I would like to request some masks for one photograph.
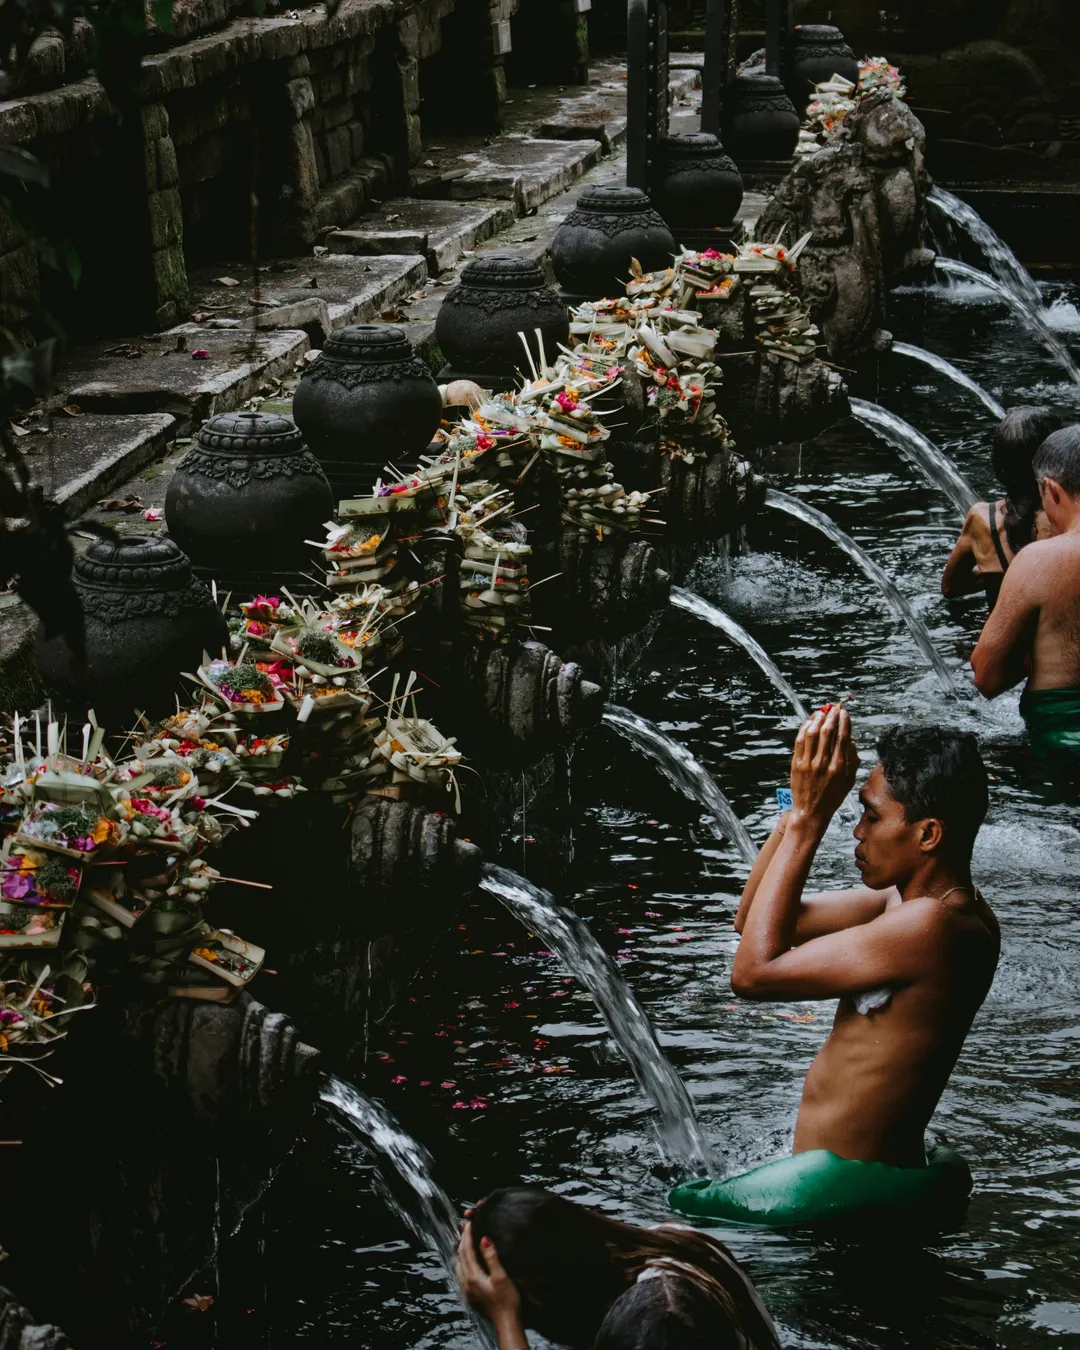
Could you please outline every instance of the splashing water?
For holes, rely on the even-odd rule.
[[[944,491],[963,516],[977,499],[977,494],[944,453],[908,422],[877,404],[852,397],[850,405],[853,416],[889,444],[903,453],[920,469],[928,482]]]
[[[736,845],[744,861],[752,865],[758,855],[758,849],[731,804],[706,770],[689,751],[659,729],[655,724],[625,708],[607,705],[603,715],[604,722],[649,757],[679,793],[694,800],[711,814],[718,829],[718,837],[726,837]]]
[[[481,889],[500,901],[515,917],[537,934],[559,955],[568,970],[587,987],[609,1031],[626,1058],[634,1078],[657,1109],[659,1144],[667,1160],[696,1175],[707,1175],[710,1170],[709,1150],[685,1085],[663,1053],[652,1024],[630,986],[625,982],[585,922],[574,912],[556,904],[551,894],[511,871],[486,863],[482,870]]]
[[[988,274],[959,261],[938,257],[936,267],[947,274],[986,287],[1005,302],[1031,329],[1054,355],[1074,383],[1080,384],[1080,372],[1067,348],[1048,325],[1041,307],[1032,307],[1016,296],[1012,291]]]
[[[766,505],[790,515],[810,525],[828,538],[858,564],[879,589],[907,627],[920,652],[934,671],[946,693],[954,696],[957,691],[953,674],[933,643],[928,632],[890,578],[870,556],[826,515],[798,499],[773,489],[768,489],[764,499]]]
[[[455,1294],[458,1290],[454,1267],[461,1220],[456,1208],[432,1177],[433,1161],[426,1149],[408,1134],[384,1107],[337,1076],[327,1075],[318,1094],[344,1132],[358,1144],[375,1163],[378,1191],[392,1213],[403,1220],[416,1237],[435,1251]]]
[[[891,348],[891,352],[923,363],[952,381],[981,401],[990,413],[999,420],[1005,416],[1005,409],[991,394],[957,367],[943,358],[923,348],[906,343],[893,341]]]
[[[959,226],[981,250],[986,258],[992,274],[1014,297],[1028,308],[1041,309],[1042,300],[1035,282],[1010,248],[969,204],[939,186],[934,186],[927,199],[942,212],[952,224]]]
[[[671,602],[674,606],[694,615],[720,630],[736,645],[746,652],[766,676],[775,689],[787,699],[800,719],[805,721],[810,714],[797,694],[761,645],[739,624],[727,613],[696,594],[675,586],[671,591]]]

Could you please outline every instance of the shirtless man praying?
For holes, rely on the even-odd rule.
[[[765,844],[746,884],[734,925],[742,935],[732,969],[731,988],[743,998],[772,1001],[840,999],[833,1027],[806,1078],[795,1130],[794,1155],[723,1182],[688,1182],[671,1193],[671,1204],[685,1214],[743,1223],[797,1223],[862,1208],[905,1207],[908,1194],[926,1195],[933,1179],[923,1134],[997,969],[1000,942],[997,920],[970,878],[971,849],[987,808],[987,776],[974,737],[931,725],[887,730],[877,747],[880,758],[859,794],[862,805],[855,856],[864,888],[804,896],[806,881],[826,827],[855,783],[858,761],[847,712],[835,705],[815,714],[798,732],[791,768],[792,807]],[[966,1166],[949,1151],[963,1177],[961,1195],[971,1188]],[[858,1166],[869,1162],[889,1165],[876,1171]]]
[[[998,601],[984,627],[971,661],[977,688],[991,699],[1027,679],[1020,706],[1033,748],[1043,755],[1060,758],[1080,755],[1080,426],[1073,425],[1052,433],[1035,453],[1033,466],[1052,537],[1031,543],[1016,556],[1004,577]]]

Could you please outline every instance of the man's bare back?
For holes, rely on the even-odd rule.
[[[978,688],[991,698],[1022,681],[1026,675],[1029,690],[1080,688],[1080,533],[1070,532],[1028,545],[1014,560],[1004,578],[997,606],[988,619],[971,660]]]
[[[986,807],[985,771],[972,739],[938,728],[899,728],[887,753],[894,781],[886,779],[884,760],[875,767],[859,795],[865,810],[855,833],[857,866],[873,888],[803,896],[803,885],[823,830],[851,786],[857,764],[846,712],[817,713],[800,732],[792,762],[793,811],[762,850],[745,888],[735,926],[744,935],[732,970],[732,988],[741,996],[765,999],[840,998],[833,1029],[807,1074],[796,1128],[794,1152],[824,1149],[844,1158],[914,1167],[925,1163],[923,1134],[995,974],[1001,936],[995,916],[970,882],[970,848]],[[855,1004],[869,994],[877,1009],[862,1014]],[[970,785],[970,804],[962,801],[964,786]],[[939,805],[941,815],[918,814]]]

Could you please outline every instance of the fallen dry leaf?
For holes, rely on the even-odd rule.
[[[216,316],[216,311],[212,310],[198,310],[191,315],[191,320],[197,323],[201,323]]]
[[[121,511],[132,513],[141,509],[141,501],[137,495],[130,495],[125,498],[113,498],[103,499],[97,502],[97,507],[102,510]]]
[[[214,1303],[214,1296],[207,1295],[196,1294],[182,1300],[183,1304],[193,1311],[204,1311],[209,1309]]]
[[[13,421],[10,425],[13,433],[17,436],[25,436],[31,434],[30,429],[21,426]]]
[[[418,301],[426,298],[427,292],[423,290],[419,290],[410,294],[409,299],[414,301]]]
[[[403,319],[403,315],[401,311],[396,309],[390,309],[380,313],[380,319],[386,322],[398,322]]]
[[[240,282],[238,280],[228,276],[223,276],[213,279],[213,284],[231,288],[239,286]]]
[[[70,404],[68,405],[64,405],[62,411],[66,414],[73,417],[80,417],[84,415],[82,410],[77,404]]]

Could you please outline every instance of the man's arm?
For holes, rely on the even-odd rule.
[[[832,706],[816,713],[799,729],[791,764],[791,786],[793,806],[781,838],[773,848],[746,916],[742,938],[732,969],[732,986],[735,991],[759,989],[761,974],[795,945],[803,891],[818,846],[829,822],[854,784],[859,759],[850,733],[850,719],[845,709]]]
[[[1032,543],[1019,553],[1005,574],[999,597],[983,629],[971,659],[976,687],[985,697],[994,698],[1022,681],[1028,673],[1032,648],[1038,621],[1041,578],[1047,561],[1041,555],[1047,543]]]
[[[732,990],[742,998],[778,1001],[840,998],[883,985],[903,985],[916,979],[925,968],[928,953],[940,943],[941,909],[932,901],[915,900],[891,908],[871,923],[843,932],[820,937],[769,959],[741,961],[744,948],[740,947],[732,973]]]
[[[896,894],[895,887],[885,891],[860,888],[817,893],[802,897],[795,928],[794,943],[798,944],[824,935],[867,923],[883,913],[888,903]],[[734,923],[736,931],[742,934],[758,888],[786,830],[787,816],[786,812],[780,819],[771,836],[759,853],[743,891]]]

